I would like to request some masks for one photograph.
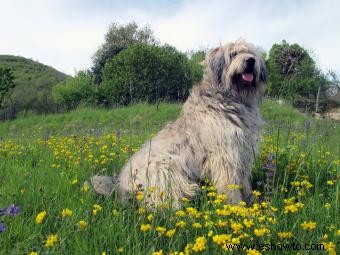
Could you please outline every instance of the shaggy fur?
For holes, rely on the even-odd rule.
[[[258,147],[259,133],[262,122],[259,110],[259,106],[266,78],[266,73],[264,64],[257,49],[252,45],[244,41],[237,41],[213,49],[206,57],[204,63],[205,73],[202,81],[194,87],[182,110],[180,117],[174,122],[165,127],[150,141],[144,144],[139,151],[134,154],[123,168],[118,178],[118,194],[121,199],[127,194],[156,188],[157,192],[152,192],[145,196],[149,207],[155,207],[165,200],[171,199],[173,206],[177,206],[180,199],[184,197],[193,197],[198,189],[200,180],[207,178],[216,186],[218,192],[227,194],[228,202],[237,203],[242,200],[249,201],[252,193],[249,181],[253,159]],[[230,184],[240,185],[242,189],[229,190],[225,187]],[[159,196],[161,191],[166,196]]]

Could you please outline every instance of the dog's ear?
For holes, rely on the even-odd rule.
[[[264,82],[266,82],[267,78],[267,70],[265,62],[262,58],[260,61],[260,79]]]
[[[221,78],[225,64],[224,51],[221,46],[212,50],[211,51],[208,56],[208,65],[211,70],[213,81],[215,85],[219,85],[221,82]]]

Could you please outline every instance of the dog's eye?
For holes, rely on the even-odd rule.
[[[232,59],[236,57],[237,53],[236,52],[232,52],[231,54],[230,52],[230,58]]]

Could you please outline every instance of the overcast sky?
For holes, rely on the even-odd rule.
[[[82,70],[91,67],[91,57],[99,46],[103,43],[109,24],[113,22],[126,23],[133,20],[142,26],[149,24],[158,39],[163,43],[168,43],[183,51],[207,46],[211,47],[240,38],[244,38],[268,51],[273,43],[280,42],[283,38],[290,43],[298,43],[313,52],[319,66],[325,71],[329,69],[340,71],[340,1],[334,0],[282,0],[278,1],[260,0],[243,1],[237,0],[154,0],[53,0],[0,0],[0,54],[8,54],[17,55],[32,59],[51,66],[63,72],[73,75],[75,71]]]

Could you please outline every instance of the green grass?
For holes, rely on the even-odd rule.
[[[0,123],[0,208],[6,207],[14,203],[20,207],[20,213],[15,216],[0,216],[0,220],[6,224],[6,230],[0,234],[0,254],[28,254],[33,251],[44,254],[119,254],[119,248],[123,249],[122,254],[151,254],[162,249],[164,254],[174,251],[184,251],[188,244],[195,244],[197,237],[204,237],[207,242],[202,252],[196,252],[189,248],[191,254],[228,254],[215,242],[223,234],[231,234],[235,238],[245,233],[250,236],[240,239],[243,244],[260,243],[307,244],[337,243],[339,239],[339,168],[340,125],[332,120],[315,120],[310,116],[301,114],[289,106],[277,104],[271,101],[264,101],[262,109],[263,115],[266,120],[260,154],[254,167],[253,187],[262,193],[256,202],[260,204],[269,198],[268,204],[262,204],[256,216],[254,207],[230,207],[227,216],[220,215],[217,209],[224,210],[212,188],[204,187],[195,200],[183,203],[184,217],[177,216],[174,211],[166,209],[152,212],[153,218],[151,222],[146,218],[150,212],[146,212],[135,201],[125,205],[119,205],[115,196],[107,198],[95,195],[92,191],[84,192],[84,183],[95,173],[117,173],[125,162],[138,147],[164,125],[178,116],[181,108],[180,104],[162,104],[158,107],[142,104],[114,110],[82,109],[70,113],[42,116],[34,116]],[[232,230],[232,222],[243,224],[244,219],[254,219],[254,226],[249,228],[245,227],[239,232]],[[154,229],[158,226],[176,230],[175,234],[170,238],[160,234]],[[45,242],[49,234],[58,234],[58,240],[52,248],[45,247]],[[316,222],[316,229],[306,231],[299,225],[305,221]],[[35,219],[40,211],[46,211],[47,215],[41,224],[36,224]],[[277,235],[284,231],[292,232],[293,238],[280,240]],[[257,237],[253,231],[260,228],[270,229],[270,233]],[[269,251],[265,254],[295,254],[299,251]],[[311,251],[301,250],[300,254],[328,254],[328,251]],[[72,210],[72,216],[63,218],[61,213],[66,207]],[[87,221],[88,227],[82,231],[77,225],[80,220]],[[141,224],[150,224],[152,229],[146,232],[140,231]],[[285,206],[296,206],[297,212],[285,212]],[[266,178],[274,173],[265,166],[275,170],[274,184]],[[98,204],[103,208],[94,215],[94,204]],[[174,226],[180,221],[186,222],[186,226],[181,228]],[[202,224],[202,228],[191,227],[194,222]],[[295,197],[291,204],[283,199]],[[234,254],[248,254],[244,251],[234,251]],[[297,207],[297,202],[303,203],[303,208]],[[242,210],[247,212],[242,217]]]

